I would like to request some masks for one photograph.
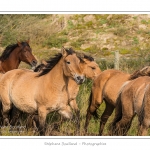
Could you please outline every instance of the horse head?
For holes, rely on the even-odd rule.
[[[63,70],[65,75],[68,76],[72,77],[76,82],[77,84],[81,84],[83,83],[85,79],[84,74],[80,67],[80,60],[77,56],[75,52],[70,48],[69,50],[66,50],[63,46],[61,51],[64,63],[63,64]]]
[[[33,56],[31,46],[30,48],[29,41],[25,42],[18,42],[20,41],[17,42],[19,49],[20,47],[20,56],[19,54],[20,61],[22,61],[32,66],[33,67],[35,67],[37,63],[37,61],[35,57]]]
[[[101,71],[98,65],[91,56],[88,56],[84,54],[83,55],[81,59],[84,60],[80,63],[82,64],[80,65],[87,79],[88,78],[94,80],[101,72]]]

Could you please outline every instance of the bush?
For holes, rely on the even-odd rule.
[[[67,41],[68,43],[68,41],[67,37],[57,37],[57,35],[56,34],[51,36],[47,39],[46,39],[43,45],[43,46],[47,46],[49,48],[55,47],[59,48],[63,47],[61,46],[66,43]]]

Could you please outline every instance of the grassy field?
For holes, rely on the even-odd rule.
[[[54,54],[59,52],[62,46],[69,47],[73,47],[75,50],[80,51],[93,56],[99,65],[102,71],[107,69],[114,68],[114,53],[117,49],[120,54],[120,70],[126,72],[131,73],[138,69],[139,69],[150,64],[150,44],[149,40],[150,36],[150,15],[113,15],[109,14],[105,15],[82,15],[78,14],[74,15],[61,15],[55,14],[57,15],[0,15],[0,54],[8,44],[16,43],[16,39],[22,41],[26,40],[30,37],[30,44],[33,50],[34,54],[40,63],[42,59],[47,59]],[[84,135],[84,127],[86,112],[88,105],[88,101],[92,84],[90,80],[86,80],[86,81],[80,88],[77,98],[77,102],[81,112],[81,123],[80,136]],[[58,121],[59,117],[56,112],[52,114],[47,117],[48,126],[47,133],[49,135],[74,135],[75,126],[73,122],[69,121],[65,121],[60,127],[60,132],[53,130],[52,131],[54,122]],[[23,130],[23,132],[10,132],[8,127],[2,129],[2,135],[10,136],[11,135],[37,135],[37,132]],[[99,128],[99,120],[95,120],[92,117],[88,130],[88,135],[97,135]],[[137,134],[137,117],[133,121],[132,126],[128,134],[129,136],[133,136]],[[105,128],[103,135],[108,135],[108,127],[113,118],[114,113],[108,121]],[[103,112],[105,107],[105,103],[103,103],[98,110],[99,117]],[[30,68],[25,63],[21,63],[20,68]],[[23,129],[24,128],[26,120],[22,125]]]

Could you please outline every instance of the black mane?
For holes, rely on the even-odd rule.
[[[37,76],[39,77],[44,75],[51,71],[54,67],[59,61],[62,57],[62,55],[63,54],[59,53],[57,54],[52,58],[51,58],[45,62],[47,62],[47,64],[44,68],[43,70],[42,68],[42,72]],[[68,55],[71,55],[76,52],[71,48],[66,50]],[[39,66],[37,66],[34,71],[37,72]]]
[[[84,58],[90,61],[94,61],[94,58],[90,56],[84,54]]]
[[[131,74],[129,80],[133,80],[141,76],[150,76],[150,66],[147,66],[141,69],[142,70],[137,70],[133,73]]]
[[[13,50],[17,47],[18,47],[18,44],[10,44],[12,45],[8,45],[5,49],[0,57],[0,60],[3,61],[7,59]],[[28,43],[26,42],[21,42],[22,46],[29,46],[30,47]]]
[[[82,59],[86,59],[90,61],[94,61],[94,58],[83,53],[77,53],[78,58],[82,61],[80,62],[84,61],[83,62],[85,61]]]
[[[51,71],[53,67],[57,64],[57,62],[61,59],[62,55],[61,53],[60,53],[56,55],[52,58],[49,58],[51,59],[46,61],[47,65],[41,63],[41,64],[37,66],[34,70],[34,72],[40,72],[42,69],[42,72],[37,76],[41,76],[46,74],[50,71]],[[84,62],[83,59],[84,58],[90,61],[94,61],[94,58],[85,54],[77,53],[76,53],[78,58],[79,58],[81,62]],[[76,52],[71,48],[70,48],[66,50],[68,54],[69,55],[71,55]]]

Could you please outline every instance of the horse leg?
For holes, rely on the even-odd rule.
[[[123,116],[121,120],[117,123],[116,124],[116,130],[113,132],[117,135],[121,135],[122,136],[123,135],[124,137],[127,133],[131,125],[134,115],[130,115],[132,116]]]
[[[100,74],[98,78],[94,80],[92,88],[92,90],[89,100],[89,106],[87,110],[86,120],[85,125],[85,132],[87,132],[87,127],[88,129],[89,122],[93,114],[94,115],[95,115],[96,118],[98,118],[96,111],[102,103],[103,101],[103,93],[105,85],[109,79],[111,74],[107,73],[109,74]]]
[[[33,115],[33,122],[32,123],[35,130],[39,127],[39,120],[38,115]]]
[[[85,133],[87,133],[87,129],[92,116],[92,115],[96,117],[94,118],[98,118],[96,110],[97,110],[103,101],[102,96],[102,92],[101,88],[97,87],[92,86],[94,87],[92,87],[92,92],[91,92],[89,100],[90,102],[89,106],[87,110],[86,119],[84,129],[85,127]]]
[[[61,109],[61,110],[58,111],[59,114],[68,119],[72,119],[72,113],[71,109],[69,105],[65,106],[67,107]]]
[[[28,131],[31,127],[32,128],[36,131],[38,127],[39,129],[39,119],[38,115],[34,114],[35,115],[29,115],[27,116],[26,127]]]
[[[45,107],[43,108],[44,107],[39,107],[38,110],[39,122],[39,126],[38,130],[41,136],[44,136],[45,134],[46,129],[45,125],[47,113],[48,113]]]
[[[3,122],[2,109],[2,103],[0,101],[0,126],[2,126]]]
[[[2,114],[3,118],[3,125],[5,126],[9,125],[9,113],[11,109],[12,105],[12,103],[10,101],[6,101],[8,102],[2,103],[3,110]]]
[[[135,115],[135,113],[133,107],[133,103],[132,96],[128,95],[128,93],[124,92],[121,98],[121,95],[119,95],[119,99],[118,99],[116,108],[116,110],[117,108],[116,113],[119,117],[116,121],[117,122],[115,126],[116,128],[116,130],[114,129],[113,133],[114,132],[115,134],[115,130],[118,136],[119,135],[124,135],[124,137],[127,133],[131,125],[133,119]],[[120,112],[122,117],[120,119],[120,114],[119,116]]]
[[[104,103],[106,103],[106,107],[101,117],[100,125],[99,134],[100,135],[102,135],[104,127],[108,119],[111,115],[114,109],[114,106],[106,102]]]
[[[140,113],[138,115],[139,124],[140,126],[139,125],[138,135],[141,136],[146,136],[148,131],[148,129],[150,126],[150,93],[149,95],[150,91],[150,84],[149,84],[146,89],[145,95],[144,96],[143,103],[141,107]]]
[[[62,117],[66,118],[67,119],[72,119],[73,114],[72,113],[71,107],[68,105],[67,106],[63,108],[58,111],[59,114],[63,116]]]
[[[11,111],[10,112],[10,124],[13,126],[17,125],[16,124],[16,122],[17,124],[21,113],[20,109],[19,111],[13,104]]]
[[[143,123],[142,125],[140,125],[138,132],[138,136],[146,136],[148,131],[149,126],[145,126]]]
[[[144,109],[144,112],[140,112],[142,113],[138,116],[139,124],[138,136],[146,136],[148,131],[148,129],[150,126],[150,112],[148,107],[150,106],[147,104]],[[145,109],[146,107],[146,111]]]
[[[76,100],[77,99],[74,99],[69,102],[71,103],[69,103],[72,109],[75,113],[76,116],[75,117],[76,129],[75,133],[76,132],[75,134],[80,134],[80,111],[77,105]]]

